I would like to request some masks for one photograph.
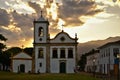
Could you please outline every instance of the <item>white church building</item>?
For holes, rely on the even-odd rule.
[[[77,43],[78,38],[76,33],[74,38],[70,37],[68,33],[64,32],[63,30],[57,34],[54,38],[50,39],[49,28],[49,21],[47,20],[41,15],[39,19],[38,20],[34,20],[33,25],[34,23],[34,40],[33,44],[34,48],[34,52],[32,57],[29,56],[24,54],[20,54],[23,55],[21,56],[18,54],[12,57],[12,71],[14,72],[18,72],[21,68],[21,64],[22,66],[23,72],[28,72],[30,71],[36,73],[40,72],[41,73],[74,73],[74,68],[76,67],[77,63]],[[14,59],[17,55],[19,58],[20,59]],[[20,61],[22,62],[18,62],[18,60]],[[31,62],[28,61],[31,60]],[[27,58],[29,59],[24,59]]]

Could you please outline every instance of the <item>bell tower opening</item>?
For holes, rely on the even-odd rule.
[[[38,34],[38,36],[42,37],[44,35],[43,32],[44,32],[42,27],[39,27],[38,31],[39,29]]]

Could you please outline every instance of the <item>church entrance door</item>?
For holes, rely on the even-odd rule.
[[[66,63],[64,62],[60,62],[60,73],[66,73]]]
[[[25,72],[25,66],[26,65],[22,64],[20,66],[20,72]]]

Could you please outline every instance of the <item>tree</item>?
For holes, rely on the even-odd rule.
[[[6,52],[12,55],[14,55],[22,51],[22,49],[18,47],[12,47],[8,49],[7,48]]]
[[[2,43],[3,42],[7,40],[7,38],[6,38],[1,34],[0,35],[0,53],[2,53],[2,50],[7,46]]]
[[[18,47],[13,47],[11,48],[6,50],[2,52],[1,57],[0,55],[0,60],[3,67],[3,69],[1,70],[8,71],[11,63],[11,55],[14,55],[22,51],[22,49]]]
[[[4,67],[4,63],[3,65],[5,57],[3,53],[3,49],[7,47],[6,46],[3,42],[4,42],[8,39],[6,38],[1,34],[0,35],[0,65],[1,63]],[[1,69],[0,68],[0,70],[1,70]]]
[[[0,40],[2,41],[6,41],[8,39],[6,38],[1,34],[0,35]]]
[[[79,62],[78,60],[78,65],[80,66],[80,70],[83,71],[84,71],[86,63],[86,54],[83,54],[80,58]]]
[[[33,48],[31,47],[27,48],[26,49],[25,47],[24,52],[30,55],[31,57],[33,53]]]

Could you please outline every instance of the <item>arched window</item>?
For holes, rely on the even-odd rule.
[[[38,36],[43,36],[43,28],[41,27],[39,27]]]
[[[73,50],[74,49],[70,48],[68,50],[68,58],[73,58]]]

